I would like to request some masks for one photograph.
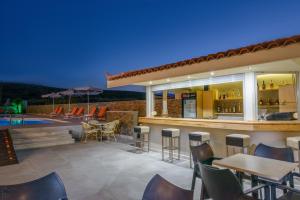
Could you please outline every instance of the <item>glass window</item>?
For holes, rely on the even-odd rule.
[[[297,111],[296,92],[296,73],[275,73],[273,74],[257,74],[257,91],[258,97],[257,95],[258,109],[258,118],[266,120],[288,120],[295,119],[295,114],[293,114]]]
[[[156,116],[168,117],[187,118],[210,119],[234,119],[243,120],[243,85],[241,81],[226,83],[209,85],[167,90],[155,92],[155,112]]]

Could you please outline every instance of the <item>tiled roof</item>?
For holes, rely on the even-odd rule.
[[[107,75],[107,79],[110,81],[125,78],[136,76],[149,73],[160,71],[173,68],[181,67],[186,65],[190,65],[196,63],[206,62],[212,60],[217,60],[222,58],[231,57],[238,55],[241,55],[249,53],[281,47],[287,46],[295,43],[299,43],[300,41],[300,35],[295,35],[295,36],[284,38],[282,38],[270,41],[260,43],[243,47],[235,49],[232,49],[225,51],[198,57],[185,60],[174,63],[167,64],[156,67],[153,67],[144,69],[125,72],[119,74],[113,75]]]

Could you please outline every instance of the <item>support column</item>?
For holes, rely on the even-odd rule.
[[[152,117],[152,113],[154,110],[154,96],[152,91],[152,87],[150,86],[146,86],[146,117]]]
[[[257,83],[256,76],[255,72],[247,72],[244,74],[243,89],[243,104],[244,116],[244,120],[256,120],[257,118]]]
[[[297,97],[296,101],[297,105],[297,110],[298,120],[300,120],[300,74],[299,74],[300,72],[297,72],[296,75],[296,90],[297,88],[296,93],[296,99]],[[300,159],[300,154],[299,157]]]
[[[168,115],[168,103],[167,105],[168,97],[168,90],[164,90],[163,93],[162,108],[162,116],[167,117]]]

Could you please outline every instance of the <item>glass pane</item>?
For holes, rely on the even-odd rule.
[[[296,115],[293,114],[297,111],[296,94],[296,74],[292,73],[282,73],[278,74],[263,74],[257,75],[258,112],[259,119],[270,120],[289,120],[294,119]]]

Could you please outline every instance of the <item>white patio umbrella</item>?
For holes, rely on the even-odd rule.
[[[71,98],[73,96],[79,96],[84,95],[84,93],[78,92],[76,92],[76,91],[72,89],[67,89],[69,90],[62,91],[58,93],[63,96],[68,96],[69,100],[68,98],[68,112],[70,112]]]
[[[89,96],[92,95],[97,95],[103,92],[101,89],[89,86],[85,87],[80,87],[74,88],[75,91],[86,94],[87,96],[88,110],[88,114],[89,112]]]
[[[52,92],[54,93],[50,93],[48,94],[42,95],[42,98],[52,98],[52,107],[54,113],[54,104],[55,104],[54,100],[55,98],[59,98],[62,96],[58,93],[56,93]]]

